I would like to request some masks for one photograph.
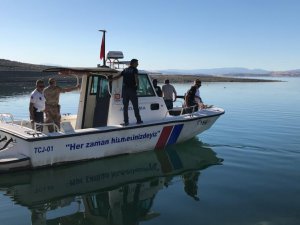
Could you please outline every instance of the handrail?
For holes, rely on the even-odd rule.
[[[53,129],[59,131],[60,129],[54,122],[50,123],[42,123],[34,122],[34,131],[37,132],[39,132],[37,130],[37,126],[43,126],[43,127],[47,126],[51,126],[51,125],[55,128]]]
[[[191,117],[192,113],[194,113],[197,106],[198,105],[193,105],[195,106],[185,107],[188,109],[192,108],[192,112],[190,113],[189,113]]]
[[[5,119],[8,118],[10,119],[12,124],[14,123],[14,118],[12,114],[10,113],[0,113],[0,121],[7,123],[8,121]]]
[[[31,123],[30,121],[23,119],[22,119],[20,123],[20,126],[23,126],[21,127],[26,126],[26,124]],[[25,126],[24,124],[25,122]]]
[[[10,123],[14,124],[14,118],[12,114],[10,113],[0,113],[0,122],[6,123]],[[33,131],[34,129],[35,133],[40,132],[37,130],[37,126],[44,126],[42,127],[49,126],[53,126],[55,130],[60,131],[60,129],[54,122],[50,123],[42,123],[34,122],[33,125]],[[22,126],[23,128],[24,124],[23,123],[28,121],[24,120],[22,120],[20,124],[20,126]],[[9,119],[11,121],[6,121]]]
[[[77,75],[73,74],[71,75],[74,77],[76,77],[76,85],[79,86],[80,84],[79,77]]]
[[[181,109],[180,115],[189,114],[191,117],[193,112],[194,113],[196,110],[195,110],[197,106],[198,105],[193,105],[195,106],[183,107]],[[168,109],[165,115],[165,117],[166,117],[168,113],[169,113],[169,115],[171,114],[169,112],[171,111],[176,111],[174,109],[170,109],[169,111]],[[184,113],[185,110],[189,110],[187,109],[192,109],[192,111],[187,113]]]

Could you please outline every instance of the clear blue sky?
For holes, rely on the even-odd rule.
[[[95,66],[99,61],[99,51],[101,39],[101,34],[98,29],[107,29],[107,37],[106,50],[123,50],[126,59],[139,58],[141,69],[202,69],[226,67],[245,67],[251,69],[258,68],[270,70],[281,70],[300,69],[300,0],[294,0],[128,0],[5,0],[0,0],[0,58],[38,64],[53,64],[67,66]]]

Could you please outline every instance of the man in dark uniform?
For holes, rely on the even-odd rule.
[[[139,82],[138,79],[138,70],[137,68],[138,64],[138,60],[133,58],[130,62],[130,66],[122,71],[120,75],[119,75],[112,79],[117,79],[121,77],[123,77],[122,93],[124,108],[123,106],[124,124],[121,125],[127,126],[129,124],[128,111],[129,99],[133,105],[134,113],[137,121],[137,125],[138,124],[144,123],[142,122],[140,114],[138,104],[137,90]]]
[[[152,81],[153,85],[153,86],[156,92],[159,97],[162,97],[162,92],[161,87],[157,85],[158,81],[157,83],[157,79],[155,79]]]

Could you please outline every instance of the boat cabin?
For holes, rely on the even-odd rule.
[[[81,76],[81,86],[78,111],[76,121],[76,125],[72,121],[73,126],[75,125],[75,129],[82,129],[118,125],[123,123],[123,113],[122,90],[123,77],[113,80],[109,79],[118,75],[122,71],[104,67],[98,67],[96,68],[51,68],[44,71],[49,72],[58,72],[63,75],[72,75]],[[148,73],[144,71],[139,70],[139,83],[137,92],[140,112],[142,119],[145,122],[160,120],[166,117],[168,111],[163,98],[157,96]],[[130,101],[128,111],[129,119],[129,123],[135,124],[136,120],[133,108]]]

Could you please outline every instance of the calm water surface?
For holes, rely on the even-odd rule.
[[[164,151],[156,152],[152,151],[140,154],[129,155],[50,169],[2,175],[0,177],[0,214],[1,224],[68,224],[87,224],[91,225],[106,224],[141,224],[216,225],[221,224],[236,225],[295,225],[300,224],[300,96],[300,78],[289,78],[282,82],[260,83],[206,83],[201,88],[201,94],[206,104],[213,104],[224,108],[226,112],[211,129],[187,142],[170,147]],[[28,89],[24,88],[19,92],[1,85],[0,112],[13,112],[16,118],[26,118],[28,114]],[[62,113],[76,113],[78,93],[70,93],[61,95]],[[175,85],[178,92],[183,95],[189,85]]]

